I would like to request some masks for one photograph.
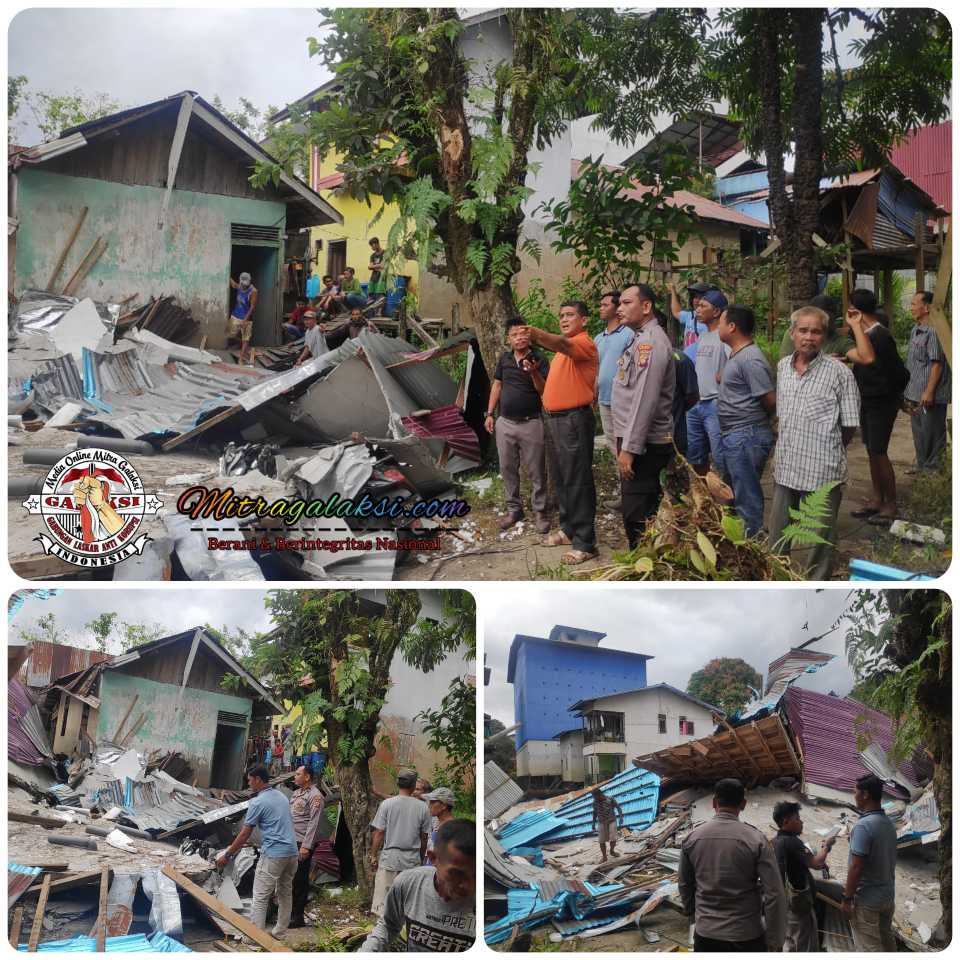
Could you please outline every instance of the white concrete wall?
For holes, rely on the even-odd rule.
[[[581,730],[575,733],[565,735],[560,738],[561,766],[561,774],[563,782],[576,783],[582,783],[584,779],[583,746],[583,734]]]
[[[529,740],[521,747],[516,756],[517,770],[517,777],[550,776],[559,776],[563,773],[559,741]]]

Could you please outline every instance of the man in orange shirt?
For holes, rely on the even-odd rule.
[[[546,428],[551,440],[549,450],[559,509],[559,529],[542,542],[547,546],[569,545],[573,548],[563,555],[562,563],[579,564],[597,555],[595,523],[596,495],[592,468],[595,426],[592,404],[599,363],[598,351],[586,328],[589,310],[583,301],[570,301],[561,305],[559,315],[560,336],[532,327],[527,327],[531,342],[555,353],[548,374],[542,396]]]

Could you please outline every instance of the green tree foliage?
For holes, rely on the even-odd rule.
[[[445,764],[435,767],[432,774],[433,785],[445,785],[454,789],[459,805],[469,809],[475,809],[476,793],[476,689],[474,684],[457,677],[437,709],[425,709],[416,715],[415,720],[421,721],[431,749],[445,752],[447,760]]]
[[[134,623],[120,620],[118,612],[104,612],[85,624],[85,629],[93,634],[98,649],[104,653],[125,652],[133,648],[160,638],[164,633],[164,628],[159,624]]]
[[[23,102],[24,91],[29,79],[23,75],[8,75],[8,143],[13,143],[17,140],[18,126],[16,119],[19,109]]]
[[[687,693],[710,704],[720,707],[728,716],[734,714],[753,698],[755,693],[762,689],[762,676],[741,658],[713,658],[702,668],[691,675],[687,685]]]
[[[113,113],[122,109],[122,104],[106,92],[87,94],[77,89],[70,93],[60,93],[45,91],[27,91],[24,85],[22,96],[22,102],[31,113],[39,129],[44,142],[58,138],[64,130]]]
[[[688,88],[675,85],[674,57],[689,63],[698,43],[691,34],[662,30],[660,17],[596,7],[573,10],[526,8],[504,11],[513,44],[503,61],[470,63],[459,44],[465,27],[455,8],[342,8],[324,11],[326,34],[308,40],[311,52],[335,75],[336,85],[316,112],[292,110],[292,124],[274,139],[279,166],[258,169],[255,183],[276,175],[285,157],[314,144],[322,154],[339,153],[346,193],[372,204],[397,203],[402,216],[388,237],[386,267],[412,251],[428,269],[453,283],[465,300],[490,369],[501,347],[503,322],[514,309],[511,282],[520,265],[518,254],[532,147],[547,148],[573,119],[596,114],[600,125],[616,123],[623,142],[654,129],[652,112],[637,106],[626,116],[621,109],[622,91],[632,83],[644,83],[660,104],[681,112],[693,106],[682,98]],[[635,56],[638,47],[657,51],[657,56]],[[684,19],[679,12],[670,25]]]
[[[390,682],[390,668],[396,654],[416,670],[429,671],[462,642],[475,649],[472,621],[468,626],[466,609],[472,609],[472,598],[449,601],[456,623],[446,630],[420,621],[420,598],[415,591],[386,590],[384,610],[375,616],[356,591],[277,590],[268,595],[267,604],[275,629],[265,636],[253,638],[246,664],[255,676],[269,676],[272,686],[287,699],[300,702],[302,713],[293,731],[297,742],[326,742],[352,837],[358,883],[367,895],[373,888],[368,856],[370,839],[369,828],[378,803],[373,795],[369,764],[375,753],[379,720]]]
[[[542,209],[551,217],[546,226],[557,235],[550,245],[559,252],[571,251],[574,255],[595,300],[604,290],[619,289],[641,276],[640,263],[642,254],[646,260],[648,279],[652,260],[676,262],[680,248],[690,235],[699,233],[692,207],[672,201],[675,192],[690,186],[690,158],[683,149],[673,149],[660,155],[655,168],[644,160],[619,169],[605,165],[601,159],[587,158],[582,164],[576,180],[572,182],[567,197],[546,202]]]
[[[38,619],[34,627],[18,627],[18,635],[22,643],[27,644],[37,641],[43,641],[51,643],[65,643],[67,638],[60,628],[56,616],[52,612],[41,615]]]
[[[943,915],[943,937],[938,933],[935,947],[941,948],[951,941],[952,927],[952,600],[942,591],[916,589],[855,592],[840,621],[846,623],[846,652],[859,688],[869,705],[890,715],[896,732],[890,758],[894,764],[922,749],[934,765],[932,785],[941,825],[938,847],[940,892]]]
[[[211,101],[211,105],[255,141],[259,142],[265,139],[270,131],[269,118],[279,110],[277,106],[269,105],[263,110],[257,107],[252,101],[245,97],[239,97],[237,108],[231,109],[224,104],[219,95],[215,95]]]

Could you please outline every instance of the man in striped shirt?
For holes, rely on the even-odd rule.
[[[611,858],[616,856],[615,845],[617,838],[617,822],[619,818],[619,826],[623,827],[623,811],[616,799],[605,795],[598,786],[592,791],[593,805],[591,826],[597,825],[600,849],[602,858],[601,862],[607,862],[606,845],[609,841]]]
[[[828,315],[818,308],[806,305],[791,314],[791,334],[795,348],[794,354],[781,360],[778,366],[776,408],[779,418],[779,432],[775,454],[774,493],[769,523],[771,548],[784,552],[783,531],[789,522],[789,510],[798,508],[802,497],[832,482],[828,500],[828,516],[817,533],[826,542],[796,550],[797,559],[806,570],[809,579],[821,580],[829,578],[834,552],[838,512],[847,475],[846,449],[859,424],[860,396],[852,372],[839,361],[823,355],[821,351],[827,333]]]

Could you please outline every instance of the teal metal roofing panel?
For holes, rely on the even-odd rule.
[[[528,811],[522,814],[509,823],[500,831],[498,838],[504,849],[508,852],[518,847],[528,846],[538,839],[551,832],[568,826],[567,821],[552,814],[544,809],[534,811]]]
[[[644,830],[656,819],[659,800],[660,777],[656,774],[638,767],[634,767],[599,785],[605,794],[617,800],[623,810],[625,826],[632,830]],[[557,818],[563,820],[563,825],[546,835],[540,835],[540,843],[549,843],[592,835],[598,831],[591,825],[593,801],[591,794],[587,793],[582,796],[563,805],[555,813]]]

